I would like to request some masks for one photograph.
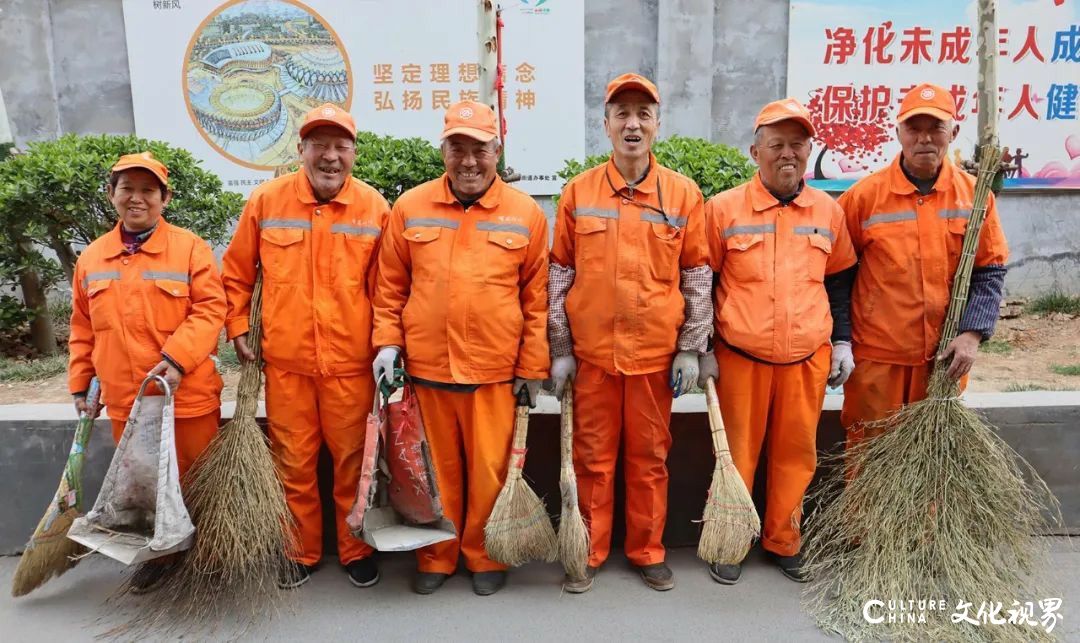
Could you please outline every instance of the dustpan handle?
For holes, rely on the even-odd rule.
[[[149,383],[154,382],[165,392],[166,400],[167,404],[171,402],[173,394],[171,389],[164,377],[157,375],[152,375],[143,380],[137,393],[135,400],[136,403],[140,401],[144,394],[145,390]]]

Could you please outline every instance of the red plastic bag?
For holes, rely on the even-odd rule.
[[[435,522],[444,517],[442,506],[418,401],[411,384],[405,383],[401,401],[389,403],[389,430],[386,459],[389,470],[389,500],[391,505],[407,522],[415,524],[427,524]]]

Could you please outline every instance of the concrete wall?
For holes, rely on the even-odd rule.
[[[762,104],[783,96],[786,85],[788,0],[587,0],[585,12],[585,43],[586,151],[592,155],[610,149],[602,129],[602,99],[608,79],[631,69],[655,79],[664,98],[660,135],[678,134],[705,137],[747,150],[751,137],[751,122]],[[0,0],[0,82],[16,143],[55,137],[63,133],[125,133],[134,131],[121,0]],[[1080,194],[1006,194],[999,207],[1012,252],[1006,286],[1010,296],[1027,296],[1055,289],[1080,294]]]
[[[0,503],[0,555],[20,552],[54,493],[73,435],[75,416],[71,405],[0,406]],[[1080,393],[1037,392],[1000,394],[967,394],[968,403],[985,414],[990,423],[999,428],[1001,436],[1032,464],[1060,501],[1065,527],[1073,533],[1080,533],[1080,471],[1076,466],[1080,452]],[[664,542],[671,546],[687,546],[697,543],[700,517],[714,465],[703,395],[695,394],[676,399],[672,423],[673,446],[669,456],[669,510]],[[530,421],[526,477],[547,503],[550,515],[559,515],[559,406],[553,397],[543,396]],[[93,503],[113,452],[109,422],[100,419],[94,429],[84,473],[87,507]],[[844,437],[838,421],[841,396],[827,395],[816,441],[821,454],[839,449]],[[324,529],[327,551],[333,552],[332,476],[328,454],[320,459],[320,489],[324,507]],[[622,470],[616,472],[616,497],[615,544],[621,543],[624,531]],[[762,463],[754,493],[759,508],[764,507],[764,467]],[[231,418],[233,402],[223,407],[223,416]]]

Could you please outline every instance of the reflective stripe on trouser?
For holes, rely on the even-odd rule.
[[[758,462],[764,448],[767,455],[765,514],[762,538],[763,548],[782,557],[799,553],[801,545],[800,528],[804,495],[816,469],[816,437],[831,359],[831,347],[825,344],[809,359],[793,365],[769,365],[751,360],[723,347],[717,348],[716,355],[719,368],[718,395],[732,458],[747,487],[752,490]]]
[[[220,423],[220,408],[211,413],[189,418],[175,418],[175,440],[179,473],[182,481],[184,476],[194,462],[205,449],[216,434]],[[112,430],[114,441],[118,444],[125,427],[126,421],[112,419]]]
[[[416,551],[419,572],[452,574],[456,570],[459,553],[464,556],[467,569],[473,572],[501,571],[508,567],[490,560],[484,546],[484,528],[506,476],[515,418],[515,401],[510,383],[483,384],[473,392],[455,392],[419,386],[415,388],[434,465],[445,516],[456,526],[458,537]]]
[[[574,382],[574,463],[578,486],[580,508],[590,531],[591,547],[588,565],[598,567],[608,558],[611,546],[615,488],[614,479],[621,438],[624,458],[626,539],[624,547],[627,558],[636,566],[665,562],[665,550],[662,540],[667,514],[668,473],[666,462],[671,443],[670,422],[672,399],[668,370],[641,375],[611,374],[588,362],[581,361]]]
[[[342,564],[369,557],[374,549],[351,534],[344,520],[353,504],[362,466],[366,417],[372,407],[375,382],[370,374],[345,377],[299,375],[266,364],[266,405],[271,447],[285,491],[287,502],[296,524],[297,544],[296,562],[312,566],[321,560],[323,520],[317,476],[317,465],[321,446],[325,442],[333,462],[335,521],[338,556]]]
[[[916,366],[890,364],[859,359],[854,370],[844,386],[844,400],[841,415],[841,423],[846,431],[846,447],[850,448],[866,437],[875,437],[881,434],[881,429],[875,427],[865,428],[862,423],[880,420],[903,405],[925,399],[932,363]],[[961,390],[965,389],[968,379],[965,375],[960,382]]]

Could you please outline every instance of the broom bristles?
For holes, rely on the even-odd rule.
[[[751,495],[731,458],[714,379],[708,378],[705,389],[708,413],[714,452],[716,459],[702,520],[703,525],[697,553],[701,559],[711,564],[737,564],[741,563],[760,534],[761,524]]]
[[[70,508],[57,516],[48,529],[34,535],[21,556],[13,578],[12,587],[12,597],[23,596],[36,589],[55,576],[59,576],[76,565],[85,551],[83,546],[67,538],[67,533],[73,521],[82,514],[75,509]]]
[[[544,504],[522,477],[528,422],[529,408],[519,406],[517,410],[513,441],[507,479],[497,498],[485,527],[485,549],[492,560],[515,568],[532,560],[554,562],[558,555],[558,540]]]
[[[566,573],[571,579],[580,580],[586,578],[590,546],[590,536],[580,509],[578,499],[576,475],[573,464],[573,399],[572,384],[568,381],[561,401],[560,438],[561,466],[560,471],[561,509],[558,534],[558,555]]]

